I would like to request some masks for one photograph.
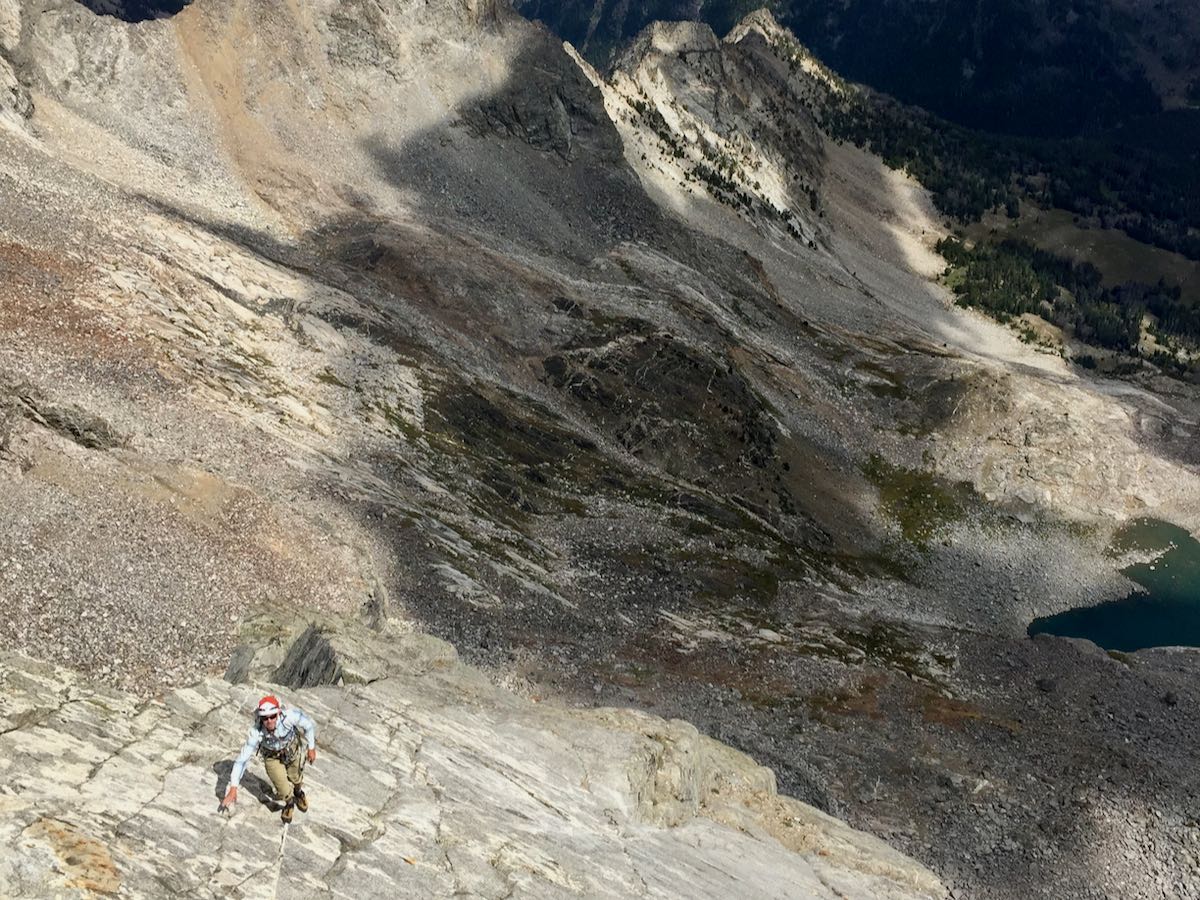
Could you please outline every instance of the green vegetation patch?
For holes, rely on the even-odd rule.
[[[1128,668],[1133,668],[1134,658],[1132,654],[1116,650],[1107,650],[1106,653],[1112,659],[1122,664]]]
[[[1103,228],[1064,209],[1040,209],[1024,203],[1017,219],[992,215],[966,229],[967,237],[978,241],[996,239],[997,234],[1029,243],[1049,252],[1068,258],[1077,263],[1091,262],[1101,271],[1106,286],[1113,287],[1127,282],[1154,283],[1161,277],[1169,284],[1179,283],[1184,297],[1200,299],[1200,264],[1181,255],[1140,242],[1117,228]]]
[[[864,474],[879,489],[881,508],[886,517],[898,525],[905,540],[922,549],[944,528],[965,518],[969,503],[975,497],[973,488],[967,483],[956,484],[929,472],[895,466],[874,454],[864,468]]]
[[[1161,278],[1155,285],[1133,282],[1107,287],[1099,270],[1089,263],[1079,263],[1012,238],[996,243],[969,244],[950,236],[939,242],[936,249],[949,261],[945,279],[959,305],[980,308],[1005,323],[1022,314],[1034,313],[1075,334],[1085,343],[1134,356],[1139,356],[1144,320],[1151,316],[1151,331],[1164,346],[1152,360],[1175,374],[1182,374],[1189,367],[1171,351],[1200,346],[1200,304],[1192,297],[1184,297],[1179,285],[1167,285]]]
[[[1196,163],[1196,142],[1200,137],[1200,110],[1173,111],[1146,118],[1131,126],[1094,137],[1057,140],[1004,136],[965,128],[853,85],[847,90],[826,92],[819,109],[822,128],[837,140],[851,142],[880,156],[890,167],[907,171],[928,188],[939,211],[963,222],[975,222],[988,210],[1003,209],[1011,219],[1018,216],[1022,198],[1044,209],[1062,208],[1106,228],[1118,228],[1137,241],[1172,251],[1194,260],[1200,259],[1200,167]]]
[[[344,383],[331,369],[327,368],[316,375],[316,380],[319,382],[342,388],[348,388],[348,384]]]

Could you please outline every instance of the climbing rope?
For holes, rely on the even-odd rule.
[[[276,862],[271,896],[272,900],[277,900],[278,887],[281,874],[284,855],[284,850],[288,833],[290,827],[290,823],[283,823],[281,831],[281,837]]]

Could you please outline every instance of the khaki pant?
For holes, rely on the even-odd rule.
[[[305,756],[304,748],[298,745],[293,746],[294,756],[290,764],[285,765],[282,760],[274,758],[265,758],[264,763],[267,775],[273,786],[276,797],[285,804],[292,801],[295,791],[302,789],[303,773],[303,764]]]

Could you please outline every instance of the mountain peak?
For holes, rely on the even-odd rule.
[[[656,21],[647,25],[631,43],[628,49],[618,59],[615,65],[617,69],[632,69],[649,54],[674,54],[714,52],[719,49],[719,42],[714,32],[707,24],[691,21]]]
[[[756,30],[769,38],[776,38],[785,34],[791,37],[791,32],[782,26],[768,7],[761,7],[745,15],[731,30],[725,39],[734,42],[741,40],[745,33],[751,30]]]

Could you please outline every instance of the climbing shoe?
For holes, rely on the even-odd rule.
[[[294,796],[294,802],[297,809],[303,813],[307,812],[309,805],[305,794],[302,790],[296,789]]]
[[[290,824],[293,819],[294,800],[288,800],[285,804],[281,813],[281,819],[284,825]]]

